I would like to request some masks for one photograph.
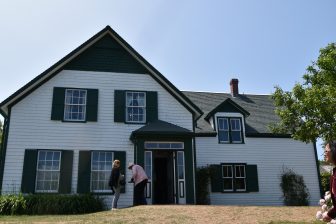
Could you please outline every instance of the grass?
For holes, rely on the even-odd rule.
[[[108,223],[119,224],[124,223],[128,224],[153,223],[166,224],[174,223],[178,224],[182,223],[191,224],[235,223],[254,224],[252,223],[269,224],[320,224],[324,222],[315,221],[315,215],[320,207],[281,207],[259,206],[197,206],[191,205],[187,206],[181,205],[167,205],[163,206],[142,206],[120,209],[116,211],[107,211],[82,215],[56,215],[34,216],[0,216],[0,223],[34,223],[38,224],[55,223]]]

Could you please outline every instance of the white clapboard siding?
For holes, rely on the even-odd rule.
[[[243,205],[283,205],[282,192],[280,185],[280,177],[284,166],[285,167],[292,169],[298,174],[303,176],[305,183],[309,190],[310,196],[310,204],[315,206],[320,197],[319,186],[313,144],[308,144],[288,138],[245,138],[245,144],[218,144],[218,137],[197,137],[196,143],[197,166],[200,167],[212,164],[229,163],[244,163],[257,165],[259,186],[259,192],[243,193],[211,193],[210,198],[212,204]]]
[[[70,71],[66,70],[61,72],[27,96],[13,107],[11,112],[9,132],[2,190],[5,192],[20,192],[24,154],[25,149],[53,149],[74,150],[72,191],[76,193],[77,185],[78,160],[79,150],[100,150],[127,151],[126,163],[134,160],[134,146],[129,138],[132,131],[142,127],[142,125],[118,123],[114,123],[114,90],[123,90],[158,91],[158,118],[185,128],[192,130],[192,114],[158,83],[148,75],[144,74],[132,74],[120,73],[98,72]],[[66,87],[99,89],[98,118],[98,122],[77,123],[69,122],[54,121],[50,120],[53,94],[53,87]],[[132,205],[133,189],[131,184],[127,184],[126,191],[120,198],[120,206],[126,206]],[[131,177],[131,172],[127,171],[127,177]]]

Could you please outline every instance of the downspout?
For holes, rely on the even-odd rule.
[[[197,121],[193,119],[193,130],[194,136],[192,137],[193,151],[192,149],[193,153],[194,169],[193,176],[194,184],[193,182],[194,186],[194,204],[198,203],[197,202],[196,193],[197,188],[196,187],[196,174],[197,170],[196,155],[196,150],[195,133],[195,126]],[[194,118],[194,115],[193,116]]]
[[[11,108],[9,108],[7,117],[6,115],[5,117],[5,113],[2,113],[4,112],[0,110],[1,114],[3,115],[5,119],[4,121],[3,132],[1,142],[0,162],[0,194],[4,193],[2,191],[3,180],[4,172],[5,160],[7,148],[8,136],[10,120]]]

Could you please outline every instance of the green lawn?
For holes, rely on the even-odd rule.
[[[56,215],[34,216],[0,216],[0,223],[37,223],[41,224],[48,223],[117,223],[153,223],[157,224],[172,223],[207,224],[216,223],[220,224],[227,223],[246,223],[251,224],[255,223],[268,224],[279,224],[296,223],[313,224],[324,223],[315,220],[315,215],[319,207],[281,207],[259,206],[194,206],[172,205],[170,206],[142,206],[120,209],[116,211],[107,211],[82,215]]]

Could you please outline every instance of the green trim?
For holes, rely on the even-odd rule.
[[[37,160],[38,150],[34,149],[34,150],[27,149],[25,150],[23,168],[22,173],[21,192],[24,193],[33,193],[35,192],[36,172]]]
[[[245,165],[246,181],[246,188],[247,192],[259,192],[259,188],[258,173],[257,165]]]
[[[90,188],[91,182],[90,184],[91,172],[91,151],[79,151],[78,173],[77,192],[78,193],[90,193]]]
[[[194,175],[195,173],[193,159],[194,161],[192,144],[192,140],[191,138],[189,139],[185,139],[184,142],[184,147],[185,167],[185,185],[186,193],[185,191],[186,203],[189,204],[195,204],[195,198],[194,179]]]
[[[125,99],[125,90],[114,90],[114,122],[125,122],[126,119],[125,118],[126,114],[125,113],[126,104]]]
[[[59,189],[59,193],[71,193],[72,185],[72,180],[73,160],[73,151],[69,150],[61,150],[61,165],[60,174]]]
[[[54,87],[53,90],[52,106],[51,113],[51,120],[63,120],[64,116],[65,92],[66,88],[60,87]]]
[[[211,173],[210,171],[211,176],[210,180],[211,184],[211,192],[223,192],[223,187],[222,170],[222,166],[218,164],[212,164],[214,165],[210,165],[210,167]]]
[[[220,112],[237,112],[243,114],[245,118],[245,116],[249,116],[250,114],[249,112],[240,106],[229,98],[228,98],[207,114],[205,118],[204,119],[208,121],[215,113]]]
[[[87,93],[86,111],[86,115],[85,120],[88,121],[97,122],[98,118],[98,103],[99,93],[98,89],[86,89]]]
[[[197,137],[216,137],[217,135],[217,133],[215,132],[211,133],[207,133],[203,132],[205,133],[195,133],[194,136]]]
[[[146,123],[156,121],[158,120],[158,93],[153,91],[146,91]]]
[[[292,138],[290,134],[282,134],[266,133],[246,133],[246,137],[253,137],[268,138]]]
[[[321,179],[320,171],[319,169],[320,165],[318,159],[317,149],[316,145],[316,141],[317,140],[313,141],[314,154],[315,160],[317,171],[318,180],[320,192],[321,199],[322,198],[324,197],[324,193],[322,188]]]
[[[198,203],[196,201],[196,188],[197,178],[196,180],[197,176],[196,174],[197,168],[197,163],[196,146],[196,141],[195,134],[192,138],[193,142],[192,140],[193,159],[193,165],[194,163],[193,172],[194,185],[193,183],[194,191],[194,204]],[[192,114],[193,118],[192,120],[194,121],[193,123],[193,127],[192,129],[194,133],[195,131],[196,124],[197,120],[196,122],[194,118],[194,114],[193,116]]]
[[[175,98],[179,102],[189,111],[193,114],[196,112],[200,114],[199,117],[203,114],[202,110],[196,106],[193,102],[180,91],[168,80],[158,71],[150,64],[138,53],[124,40],[109,26],[106,27],[74,50],[64,57],[59,61],[25,85],[18,90],[2,102],[0,104],[0,109],[7,103],[8,103],[20,94],[25,92],[23,95],[9,104],[9,107],[14,105],[49,80],[60,72],[67,64],[64,65],[57,70],[51,74],[37,85],[26,92],[25,91],[35,83],[39,81],[47,75],[58,66],[68,60],[77,53],[92,42],[95,42],[99,40],[98,37],[103,34],[108,35],[108,31],[112,33],[112,37],[119,41],[132,53],[138,58],[137,60],[143,63],[153,71],[153,73],[149,73],[153,79],[154,79]],[[166,83],[174,91],[172,91],[162,83]],[[155,74],[164,81],[161,81],[153,75]],[[184,103],[180,98],[186,101],[190,106]]]
[[[0,159],[0,192],[2,192],[2,188],[4,172],[5,161],[7,149],[8,137],[10,121],[11,112],[11,108],[10,108],[8,113],[8,117],[5,117],[3,129],[2,140],[1,150]]]
[[[65,70],[94,71],[111,72],[122,73],[145,74],[150,72],[138,61],[123,47],[110,35],[106,35],[96,42],[85,51],[70,61],[64,68]]]

